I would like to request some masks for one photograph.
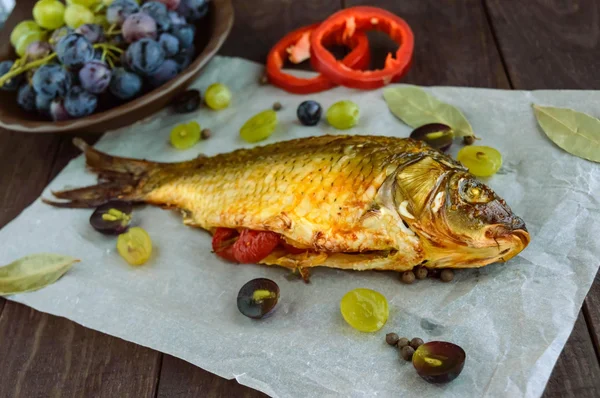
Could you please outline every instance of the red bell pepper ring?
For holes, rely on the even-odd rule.
[[[414,47],[414,35],[408,24],[401,18],[394,14],[376,7],[358,6],[342,10],[332,15],[320,24],[311,34],[310,57],[313,68],[335,83],[343,86],[362,89],[376,89],[398,80],[406,74],[411,64]],[[328,41],[330,36],[342,34],[343,37],[351,37],[357,34],[369,30],[379,30],[389,35],[399,46],[394,56],[389,52],[383,69],[363,71],[353,69],[339,62],[324,46]]]
[[[266,65],[266,72],[269,82],[291,93],[300,94],[306,94],[320,92],[337,86],[322,75],[311,78],[300,78],[281,71],[287,56],[296,64],[304,60],[310,55],[307,48],[310,44],[310,35],[319,25],[319,23],[303,27],[291,32],[282,38],[269,52]],[[346,36],[339,34],[329,36],[324,44],[332,44],[346,45],[353,50],[340,62],[345,66],[355,69],[363,69],[368,67],[370,63],[370,54],[368,40],[364,33],[358,33],[351,36]]]
[[[213,250],[217,255],[231,262],[246,263],[257,263],[267,257],[280,243],[280,236],[274,232],[266,231],[257,231],[244,229],[239,233],[235,229],[223,228],[217,228],[213,236],[212,244]]]

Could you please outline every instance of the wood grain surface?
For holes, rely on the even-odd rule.
[[[600,52],[600,2],[596,0],[485,0],[507,69],[515,88],[522,89],[600,89],[600,64],[597,57]]]
[[[263,62],[270,47],[287,31],[322,19],[342,6],[365,4],[381,6],[405,18],[415,32],[416,46],[414,65],[404,81],[424,85],[459,85],[500,88],[599,88],[599,66],[597,62],[599,11],[598,3],[593,0],[560,1],[556,0],[388,0],[372,1],[352,0],[325,2],[314,0],[235,0],[236,20],[233,30],[220,53]],[[261,393],[209,373],[179,359],[85,328],[65,319],[41,313],[0,298],[0,397],[66,396],[125,397],[265,397]],[[78,153],[71,144],[71,137],[17,135],[0,131],[0,227],[6,224],[36,198],[51,179]],[[600,396],[600,369],[596,355],[600,333],[600,281],[598,277],[555,368],[544,397],[585,397]],[[375,67],[394,46],[382,34],[371,34]],[[99,136],[85,138],[93,143]]]
[[[148,397],[152,395],[158,379],[161,355],[157,352],[83,327],[63,318],[41,313],[17,303],[8,302],[0,320],[0,358],[2,358],[2,372],[0,372],[0,397],[118,397]]]

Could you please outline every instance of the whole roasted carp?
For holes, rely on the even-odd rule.
[[[99,185],[54,193],[55,197],[69,202],[47,202],[66,207],[94,207],[113,199],[154,204],[182,210],[185,224],[214,232],[219,228],[273,232],[280,235],[282,243],[258,262],[302,270],[317,266],[359,270],[409,270],[418,265],[434,268],[457,268],[478,267],[512,258],[528,245],[530,238],[522,219],[515,215],[504,201],[451,158],[419,141],[381,136],[320,136],[289,141],[171,164],[115,157],[99,152],[77,138],[74,143],[85,153],[88,167],[99,174]]]

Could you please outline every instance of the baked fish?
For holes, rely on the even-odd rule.
[[[222,228],[240,231],[269,231],[281,238],[281,243],[257,262],[300,270],[318,266],[358,270],[383,270],[406,271],[418,265],[434,268],[471,268],[511,259],[528,245],[530,238],[522,219],[516,216],[502,199],[451,158],[420,141],[380,136],[336,136],[304,138],[171,164],[115,157],[99,152],[78,138],[74,142],[85,154],[88,167],[99,175],[98,185],[53,193],[57,197],[68,202],[46,202],[63,207],[95,207],[110,200],[140,202],[180,209],[185,225],[202,228],[212,233]]]

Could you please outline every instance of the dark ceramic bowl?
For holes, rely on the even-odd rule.
[[[151,115],[169,104],[174,96],[184,91],[195,79],[200,73],[202,69],[216,53],[227,37],[233,24],[234,14],[231,0],[211,0],[210,10],[207,16],[197,23],[196,46],[196,57],[189,67],[172,80],[136,99],[83,118],[58,122],[49,121],[34,113],[27,112],[21,109],[16,102],[15,92],[0,91],[0,128],[25,133],[79,133],[83,132],[98,133],[132,124]],[[18,0],[14,9],[0,33],[0,61],[17,58],[10,43],[10,34],[14,26],[24,19],[32,19],[31,13],[36,0]]]

